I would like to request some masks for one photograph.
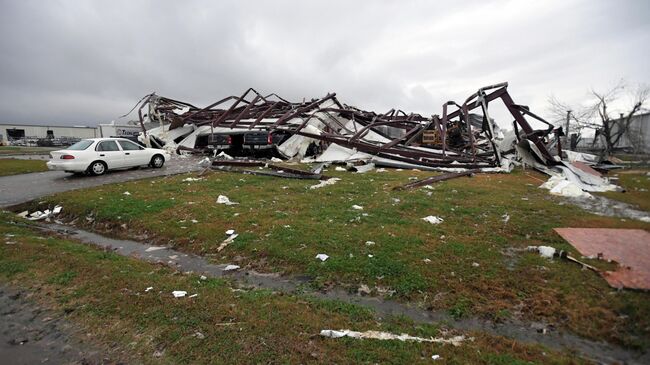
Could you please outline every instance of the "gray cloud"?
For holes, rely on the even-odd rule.
[[[650,53],[650,4],[646,1],[457,1],[446,4],[424,1],[321,2],[289,1],[258,2],[248,1],[216,2],[202,1],[0,1],[0,122],[72,124],[92,124],[109,121],[129,110],[142,95],[152,92],[202,105],[230,94],[239,94],[249,87],[295,99],[322,96],[334,90],[343,102],[382,112],[394,107],[427,114],[439,113],[442,102],[463,99],[481,86],[509,80],[516,101],[527,104],[543,115],[550,94],[577,104],[591,87],[604,88],[622,78],[635,82],[650,82],[647,57]]]

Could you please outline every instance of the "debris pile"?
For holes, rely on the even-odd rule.
[[[442,105],[441,113],[429,116],[392,109],[382,114],[341,103],[334,92],[320,98],[296,102],[287,100],[275,94],[264,95],[251,88],[239,96],[229,96],[203,107],[154,94],[146,95],[138,105],[138,116],[143,130],[138,138],[144,144],[180,154],[205,153],[215,157],[202,163],[205,167],[242,173],[290,178],[328,180],[319,170],[310,172],[273,165],[281,160],[321,163],[342,163],[347,165],[346,170],[361,173],[377,168],[390,167],[402,169],[436,170],[451,173],[442,177],[413,182],[401,188],[406,189],[480,172],[509,172],[515,164],[522,163],[549,175],[552,179],[542,186],[555,194],[579,198],[591,198],[588,192],[618,190],[596,170],[606,171],[617,166],[597,163],[597,156],[562,150],[561,137],[565,135],[561,127],[556,127],[532,112],[527,106],[516,104],[508,92],[508,82],[480,88],[462,102],[449,101]],[[512,130],[502,130],[489,115],[489,104],[501,102],[513,118]],[[233,160],[233,156],[256,156],[264,155],[272,161]],[[544,129],[534,129],[529,121],[544,125]],[[160,125],[147,130],[144,125]],[[325,186],[322,182],[313,188]]]
[[[514,103],[507,90],[507,82],[481,88],[461,103],[451,101],[442,105],[442,115],[425,116],[393,109],[381,114],[356,108],[340,102],[333,92],[322,98],[299,102],[291,102],[275,94],[263,95],[251,88],[240,96],[229,96],[202,108],[180,101],[152,94],[145,97],[139,106],[138,112],[143,131],[138,138],[145,144],[178,152],[213,152],[215,156],[220,152],[229,150],[228,156],[236,153],[270,151],[277,157],[300,160],[307,158],[315,162],[350,162],[356,165],[365,165],[359,172],[379,166],[460,172],[464,169],[481,169],[485,171],[507,171],[511,168],[516,146],[533,154],[535,160],[545,166],[556,165],[556,161],[547,148],[552,136],[555,145],[562,131],[534,114],[526,107]],[[489,115],[488,104],[500,99],[514,118],[514,134],[506,136]],[[543,122],[549,127],[542,130],[533,130],[526,117]],[[144,124],[159,123],[159,127],[144,131]],[[469,113],[478,109],[478,114]]]

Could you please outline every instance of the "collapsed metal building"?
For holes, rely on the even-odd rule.
[[[442,105],[442,113],[428,116],[393,109],[381,114],[341,103],[333,92],[321,98],[298,102],[291,102],[275,94],[263,95],[251,88],[239,96],[229,96],[201,108],[186,102],[152,94],[145,96],[138,106],[138,116],[143,129],[140,139],[145,145],[173,150],[178,153],[202,153],[222,150],[269,149],[277,153],[278,157],[302,160],[307,157],[316,162],[362,162],[385,166],[436,170],[481,169],[485,171],[509,170],[515,150],[524,151],[541,166],[553,166],[559,162],[549,150],[555,145],[561,156],[559,141],[562,131],[530,111],[528,107],[516,104],[508,92],[508,83],[502,83],[481,88],[461,103],[450,101]],[[489,105],[500,100],[513,117],[513,130],[505,135],[489,116]],[[545,123],[546,129],[533,129],[527,117]],[[160,126],[146,131],[143,125],[150,122]]]

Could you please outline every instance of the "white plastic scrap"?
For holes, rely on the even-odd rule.
[[[358,166],[354,166],[356,170],[357,173],[365,173],[374,169],[375,168],[375,164],[373,163],[369,163],[367,164]]]
[[[374,331],[370,331],[360,332],[348,330],[321,330],[320,335],[325,337],[334,338],[348,337],[352,338],[361,339],[395,340],[406,341],[425,342],[446,344],[450,344],[454,346],[458,346],[466,339],[465,336],[455,336],[448,339],[442,338],[426,338],[411,336],[407,334],[402,334],[398,335],[386,332]]]
[[[226,231],[225,234],[228,235],[232,235],[236,232],[234,231],[236,230],[230,229]]]
[[[131,193],[127,191],[126,191],[122,194],[124,195],[128,195],[126,196],[131,195]]]
[[[54,215],[59,213],[62,211],[62,207],[57,205],[53,210],[46,209],[45,211],[37,211],[30,214],[29,215],[28,211],[21,212],[18,216],[29,219],[30,220],[38,220],[47,219]]]
[[[186,182],[192,182],[204,180],[201,178],[195,178],[189,177],[184,179],[181,181]]]
[[[421,219],[429,223],[434,224],[439,224],[443,222],[444,221],[441,217],[433,216],[428,216]]]
[[[217,249],[217,252],[219,252],[222,250],[232,242],[233,242],[236,237],[238,237],[238,234],[234,234],[233,232],[227,239],[223,241]]]
[[[325,261],[330,257],[326,254],[317,254],[315,257],[316,259],[320,259],[323,263]]]
[[[336,166],[335,169],[335,171],[346,171],[346,169],[342,167],[338,166]]]
[[[273,157],[272,156],[271,161],[275,163],[283,162],[284,161],[280,159],[275,157]]]
[[[175,298],[179,298],[184,297],[187,295],[187,291],[173,291],[172,293]]]
[[[217,203],[219,204],[232,205],[236,205],[240,203],[230,201],[230,200],[227,196],[221,195],[219,195],[217,199]]]
[[[215,156],[220,159],[231,160],[233,159],[233,157],[229,155],[222,151],[222,152]]]
[[[502,216],[502,220],[504,223],[504,224],[508,223],[509,219],[510,221],[510,217],[507,213]]]
[[[147,252],[151,252],[164,249],[167,247],[157,246],[152,246],[148,248],[144,251]]]
[[[225,271],[231,271],[240,269],[240,267],[239,265],[235,265],[229,264],[222,270]]]
[[[316,189],[324,187],[330,185],[332,185],[341,180],[340,178],[329,178],[331,179],[321,181],[321,182],[315,185],[310,186],[310,189]]]
[[[554,255],[556,251],[556,249],[552,247],[548,246],[528,246],[527,249],[529,251],[535,251],[539,252],[540,256],[546,258],[553,258]]]
[[[575,183],[564,178],[560,176],[553,176],[539,187],[544,188],[550,190],[550,194],[557,195],[568,197],[591,197],[591,194],[584,191]]]
[[[436,354],[435,354],[431,356],[432,360],[436,361],[437,360],[441,359],[441,356]]]
[[[206,167],[210,166],[211,162],[210,158],[206,157],[204,159],[200,160],[197,164],[202,167]]]
[[[357,210],[363,210],[363,206],[355,205],[354,206],[353,204],[352,209]]]
[[[145,292],[149,292],[149,291],[153,290],[153,287],[147,287],[145,290]]]

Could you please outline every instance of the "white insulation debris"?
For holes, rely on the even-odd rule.
[[[399,335],[386,332],[374,331],[368,331],[362,332],[347,330],[329,330],[321,330],[320,335],[324,337],[337,338],[348,337],[358,339],[396,340],[403,341],[426,342],[444,344],[450,344],[454,346],[460,346],[466,339],[464,335],[456,336],[449,338],[426,338],[411,336],[407,334],[401,334]]]
[[[434,224],[439,224],[443,222],[444,221],[443,218],[435,216],[428,216],[421,219],[429,223]]]
[[[324,180],[319,183],[315,185],[311,185],[310,188],[311,189],[316,189],[331,185],[332,185],[341,180],[340,178],[329,178],[331,179]]]

